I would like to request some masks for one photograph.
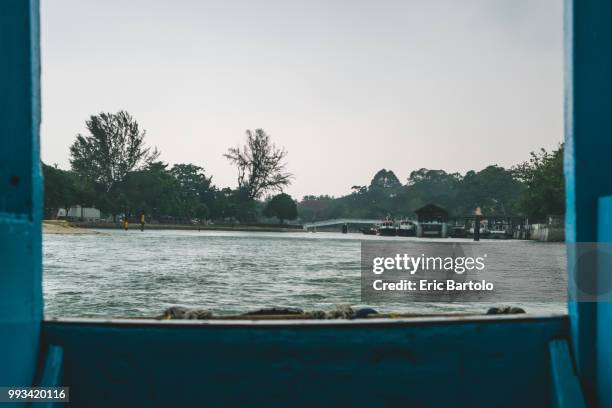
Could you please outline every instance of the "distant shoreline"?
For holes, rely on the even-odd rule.
[[[261,225],[229,224],[207,225],[167,224],[145,224],[145,230],[184,230],[207,231],[233,231],[256,232],[304,232],[301,225]],[[43,223],[43,229],[44,233],[57,234],[79,234],[96,233],[95,229],[124,229],[120,223],[95,222],[74,222],[51,220],[45,220]],[[131,223],[127,226],[129,230],[140,230],[140,224],[136,223]]]

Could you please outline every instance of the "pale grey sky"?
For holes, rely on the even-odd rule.
[[[163,160],[170,163],[191,162],[204,167],[218,186],[236,186],[236,171],[222,155],[228,147],[243,143],[245,129],[264,128],[278,144],[288,149],[288,169],[296,176],[288,192],[298,198],[306,194],[346,195],[354,184],[367,184],[379,168],[392,169],[403,183],[412,170],[423,167],[462,172],[495,163],[506,167],[527,159],[530,151],[543,147],[554,148],[563,138],[562,0],[298,0],[217,0],[41,0],[42,49],[42,159],[68,169],[68,148],[90,114],[127,109],[147,131],[149,143],[161,149]]]

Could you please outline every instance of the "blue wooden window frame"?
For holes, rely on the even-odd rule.
[[[31,380],[37,360],[43,311],[42,294],[42,266],[41,244],[42,188],[39,153],[40,91],[39,0],[1,0],[0,5],[0,209],[0,349],[0,383],[27,384]],[[612,157],[612,2],[592,0],[565,0],[565,108],[566,135],[565,168],[567,197],[566,232],[569,266],[576,260],[572,244],[581,242],[612,241],[612,196],[611,169]],[[612,395],[605,395],[612,383],[612,346],[609,341],[612,328],[612,306],[608,303],[577,302],[576,294],[571,292],[568,308],[571,327],[571,345],[582,385],[587,395],[597,396],[602,406],[612,406]],[[581,269],[570,267],[570,279],[576,279]]]

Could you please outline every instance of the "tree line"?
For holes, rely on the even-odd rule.
[[[160,222],[203,222],[207,220],[237,220],[243,222],[256,222],[263,216],[277,218],[282,221],[295,219],[298,215],[295,200],[281,192],[291,181],[292,175],[285,170],[286,151],[272,143],[270,136],[262,129],[247,130],[245,146],[228,149],[225,157],[236,166],[238,174],[238,188],[217,188],[201,166],[190,163],[183,163],[170,166],[159,159],[160,151],[145,144],[146,132],[130,114],[124,111],[114,113],[101,113],[90,117],[85,123],[88,135],[78,134],[70,149],[71,170],[63,170],[43,163],[46,217],[53,218],[59,208],[67,208],[76,204],[96,208],[116,219],[118,215],[135,218],[141,213]],[[281,193],[262,201],[264,195],[276,192]]]
[[[341,197],[307,195],[298,203],[282,190],[291,184],[293,177],[286,169],[286,150],[275,145],[264,129],[246,130],[245,145],[229,148],[224,155],[237,169],[237,188],[214,186],[212,176],[207,174],[204,168],[192,163],[168,164],[160,160],[160,152],[146,143],[146,133],[128,112],[93,114],[86,122],[87,135],[78,134],[70,149],[71,170],[63,170],[43,163],[46,217],[53,218],[59,208],[68,208],[76,204],[97,208],[114,219],[119,215],[136,218],[141,213],[160,222],[176,223],[214,221],[260,222],[275,219],[281,222],[298,218],[303,222],[335,218],[356,218],[413,217],[416,209],[428,203],[435,203],[447,209],[453,217],[471,215],[476,207],[480,207],[485,215],[500,216],[524,216],[539,220],[551,214],[564,214],[563,145],[551,152],[544,150],[531,154],[530,159],[509,169],[495,165],[462,174],[422,168],[411,172],[403,184],[392,170],[382,169],[375,174],[369,184],[352,186],[352,193]]]
[[[336,198],[328,196],[305,196],[298,205],[299,216],[304,222],[338,218],[383,218],[389,216],[397,218],[408,217],[413,218],[415,210],[429,203],[434,203],[448,210],[451,217],[459,218],[472,215],[476,207],[480,207],[484,215],[503,217],[518,216],[527,217],[534,221],[543,221],[549,215],[561,215],[565,212],[563,168],[563,144],[550,153],[543,149],[539,152],[531,154],[530,159],[509,169],[495,165],[491,165],[480,171],[469,171],[463,174],[423,168],[411,172],[405,183],[401,182],[392,170],[382,169],[376,173],[368,185],[354,185],[351,194]]]

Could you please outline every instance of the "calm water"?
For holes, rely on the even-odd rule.
[[[320,233],[260,233],[256,232],[136,231],[105,230],[96,235],[44,235],[44,280],[45,312],[47,317],[132,317],[157,315],[170,305],[178,305],[207,308],[218,314],[243,312],[263,307],[280,306],[299,307],[306,310],[320,309],[327,310],[338,304],[364,305],[360,301],[360,241],[364,239],[410,240],[398,237],[369,237],[358,234]],[[527,241],[481,241],[484,251],[497,254],[509,271],[527,269],[541,278],[542,290],[565,291],[565,248],[563,244],[546,244]],[[436,304],[414,303],[369,305],[383,312],[451,313],[456,312],[485,312],[489,304]],[[521,305],[529,312],[566,312],[565,305],[559,302]]]

